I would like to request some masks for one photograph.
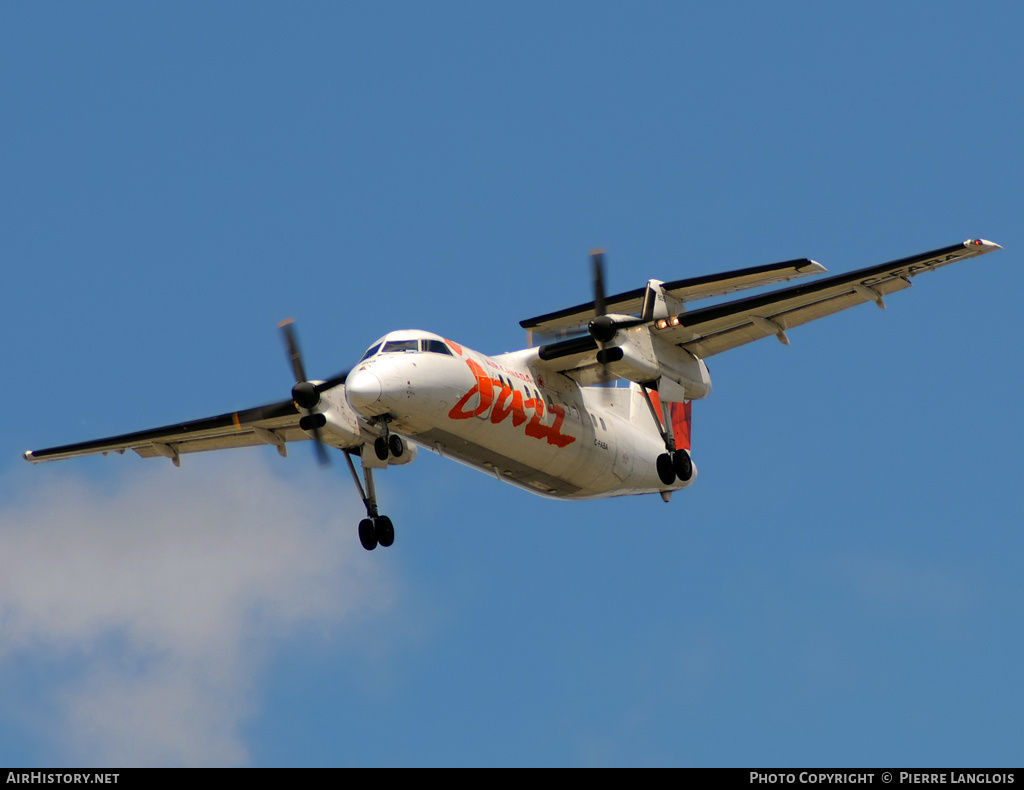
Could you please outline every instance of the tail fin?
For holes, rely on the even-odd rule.
[[[692,401],[670,403],[670,419],[675,446],[682,449],[691,450],[692,423]],[[630,417],[632,423],[650,425],[651,416],[649,408],[643,398],[638,384],[631,383],[632,396]],[[661,422],[661,402],[657,392],[651,390],[650,395]]]
[[[691,450],[691,429],[692,421],[691,412],[692,400],[684,403],[670,403],[670,410],[674,440],[677,448]]]

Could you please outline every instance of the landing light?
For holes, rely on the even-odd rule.
[[[668,327],[668,323],[666,319],[659,319],[656,324],[657,329],[665,329]]]

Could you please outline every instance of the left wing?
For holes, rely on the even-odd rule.
[[[786,330],[859,304],[874,302],[884,308],[884,296],[911,286],[910,279],[923,271],[932,271],[945,265],[1000,249],[999,245],[983,239],[973,239],[955,245],[867,268],[767,293],[694,310],[643,324],[654,336],[679,347],[702,359],[759,339],[774,335],[788,345]],[[598,360],[599,344],[589,334],[541,346],[538,350],[539,359],[583,384],[600,382],[604,367]],[[624,332],[640,331],[639,327]]]
[[[721,296],[740,290],[764,286],[826,272],[825,268],[816,262],[806,259],[799,259],[725,272],[713,275],[683,279],[661,284],[663,292],[677,302],[683,303]],[[533,335],[548,336],[566,336],[585,329],[588,322],[595,314],[595,302],[587,302],[573,307],[521,321],[520,325]],[[606,297],[607,312],[637,314],[641,312],[647,292],[647,287]]]
[[[130,449],[143,458],[162,456],[170,458],[176,466],[180,463],[179,454],[265,444],[276,445],[281,455],[286,455],[285,442],[305,440],[310,438],[299,426],[301,415],[291,399],[250,409],[128,434],[46,449],[24,452],[25,459],[34,463],[67,459],[73,457],[114,452],[121,454]]]
[[[911,278],[925,271],[931,271],[951,263],[1001,249],[999,245],[983,239],[972,239],[959,244],[813,282],[684,313],[669,321],[658,321],[653,326],[654,335],[682,347],[701,359],[774,334],[781,342],[789,344],[785,330],[860,304],[872,301],[884,308],[883,296],[911,287]]]

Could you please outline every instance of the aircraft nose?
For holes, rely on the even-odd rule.
[[[387,410],[379,403],[382,392],[381,380],[372,372],[364,370],[350,375],[345,382],[345,391],[349,404],[358,412],[365,415],[377,415]]]

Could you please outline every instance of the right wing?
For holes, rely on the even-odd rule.
[[[179,464],[179,454],[229,448],[268,444],[276,445],[281,456],[286,454],[285,442],[306,440],[310,437],[299,426],[301,415],[291,399],[250,409],[143,431],[75,444],[24,452],[25,459],[33,463],[59,460],[86,455],[116,453],[121,454],[130,449],[143,458],[164,456]]]

